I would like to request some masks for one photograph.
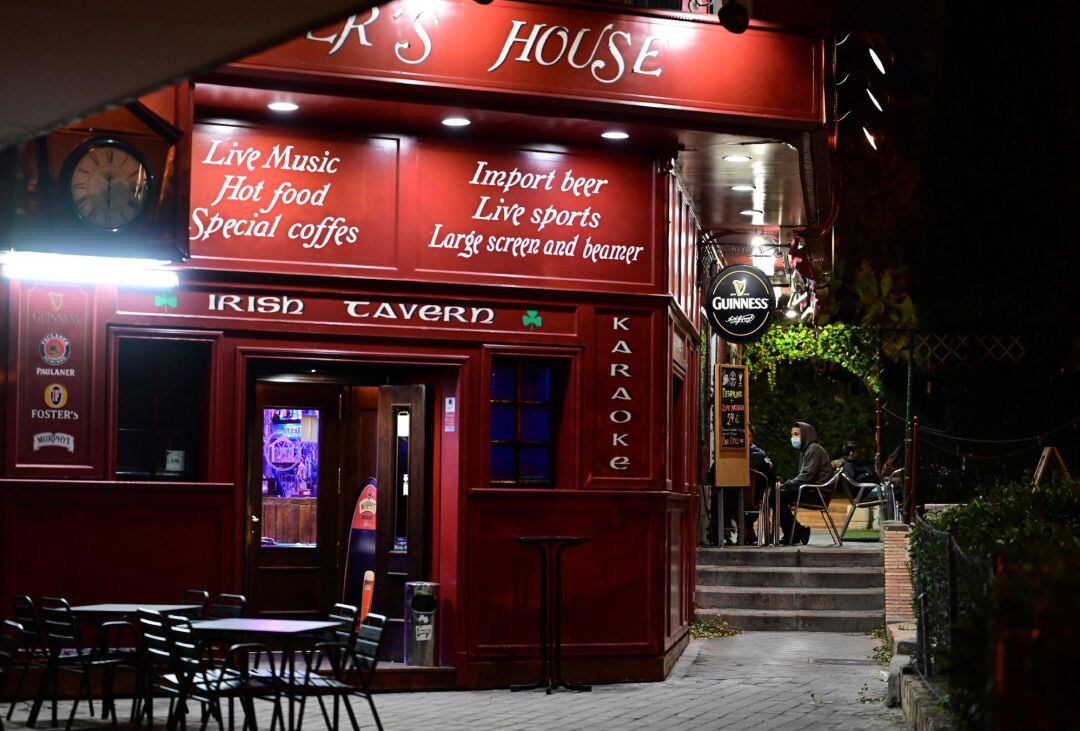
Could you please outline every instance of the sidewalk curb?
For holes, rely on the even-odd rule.
[[[916,731],[950,731],[954,728],[949,713],[940,707],[920,676],[914,673],[907,673],[902,676],[901,685],[901,707],[912,729]]]

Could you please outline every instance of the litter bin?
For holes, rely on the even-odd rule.
[[[405,665],[431,667],[435,665],[435,630],[438,584],[430,582],[406,582],[405,587]]]

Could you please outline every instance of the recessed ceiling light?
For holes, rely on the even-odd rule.
[[[299,105],[295,103],[286,101],[278,101],[270,103],[267,105],[270,110],[278,112],[291,112],[299,109]]]
[[[442,120],[442,125],[450,127],[464,127],[470,125],[471,121],[468,119],[463,117],[449,117]]]
[[[755,190],[755,186],[748,184],[732,185],[730,190],[741,192],[751,192]]]
[[[604,139],[615,140],[624,140],[629,138],[629,134],[624,131],[614,130],[610,130],[602,133],[601,135]]]
[[[747,162],[751,160],[750,156],[733,154],[734,155],[728,155],[723,157],[723,160],[727,162]]]
[[[763,215],[763,211],[756,209],[748,209],[740,211],[740,215],[750,216]]]

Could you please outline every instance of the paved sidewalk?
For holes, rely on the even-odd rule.
[[[654,729],[668,731],[727,729],[842,729],[846,731],[907,728],[900,710],[886,709],[879,703],[860,703],[859,696],[864,683],[868,687],[863,696],[880,697],[886,685],[879,678],[880,667],[868,658],[876,642],[866,635],[793,632],[750,632],[729,638],[692,642],[665,683],[598,686],[590,693],[561,692],[548,697],[541,691],[518,693],[495,691],[382,694],[375,697],[386,731],[459,731],[609,730]],[[362,728],[374,728],[365,703],[353,702]],[[325,728],[316,708],[305,713],[305,729]],[[81,714],[77,727],[108,727]],[[260,727],[269,728],[269,706],[261,704]],[[9,728],[20,728],[26,714],[19,711]],[[348,728],[342,711],[342,728]]]

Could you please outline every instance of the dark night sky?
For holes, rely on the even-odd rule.
[[[909,283],[924,327],[949,330],[1052,332],[1063,349],[1076,340],[1076,294],[1074,260],[1080,250],[1074,217],[1080,206],[1080,134],[1077,42],[1080,38],[1080,3],[1058,0],[1041,2],[981,3],[935,0],[917,3],[852,2],[838,12],[840,19],[880,31],[896,53],[897,66],[890,78],[892,99],[886,129],[889,136],[880,154],[870,153],[857,135],[858,127],[847,128],[835,163],[845,183],[841,254],[856,259],[863,256],[886,266],[908,264],[911,274]]]

